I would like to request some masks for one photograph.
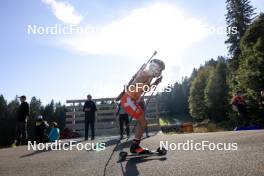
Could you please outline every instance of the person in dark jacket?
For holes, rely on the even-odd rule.
[[[40,114],[37,118],[37,120],[35,124],[35,129],[36,143],[44,143],[48,141],[47,138],[46,130],[49,126],[47,122],[43,120],[42,114],[41,116]]]
[[[20,97],[20,101],[21,103],[18,109],[17,114],[16,131],[16,145],[21,145],[21,144],[25,145],[27,141],[27,119],[29,115],[29,105],[26,101],[26,95],[25,97],[24,95]]]
[[[95,113],[97,110],[95,103],[92,101],[92,97],[91,95],[87,95],[87,100],[84,105],[83,108],[83,112],[85,112],[85,140],[89,140],[88,139],[89,126],[91,129],[91,140],[94,140],[95,134],[94,126],[95,120]]]
[[[128,114],[124,111],[120,104],[118,104],[116,112],[116,116],[120,117],[119,118],[118,121],[119,119],[120,135],[120,139],[123,139],[124,123],[126,127],[125,131],[126,129],[126,134],[128,139],[130,134],[129,123],[129,118]]]

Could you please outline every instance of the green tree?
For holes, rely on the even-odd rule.
[[[41,113],[45,119],[46,120],[49,122],[54,121],[55,119],[55,112],[54,114],[55,110],[55,105],[54,100],[50,100],[52,101],[44,107],[43,107],[41,111],[42,111]]]
[[[19,103],[18,98],[16,95],[15,99],[8,103],[6,107],[5,114],[4,118],[0,119],[0,134],[3,134],[1,135],[0,136],[0,145],[3,146],[8,146],[13,143],[13,142],[15,138],[16,124],[17,110],[19,106]]]
[[[30,116],[28,120],[28,140],[30,141],[34,141],[35,139],[35,127],[36,119],[38,115],[41,115],[41,103],[40,99],[37,99],[34,95],[31,99],[30,104],[29,102],[30,106]]]
[[[190,89],[189,103],[189,107],[190,113],[194,118],[198,120],[202,120],[208,118],[208,109],[205,102],[205,89],[208,82],[208,78],[214,68],[213,66],[209,65],[206,66],[208,67],[201,67],[198,72],[197,75],[193,81],[192,81]]]
[[[187,77],[183,77],[185,78],[182,78],[181,82],[177,82],[172,86],[170,86],[171,90],[171,92],[163,92],[158,94],[159,108],[160,112],[164,113],[163,114],[172,118],[176,118],[183,121],[191,119],[190,118],[188,106],[189,86],[189,80]]]
[[[238,67],[239,63],[239,57],[241,52],[239,46],[240,41],[246,30],[249,24],[251,24],[254,15],[255,15],[253,6],[250,5],[250,1],[248,0],[226,0],[226,7],[227,11],[226,15],[227,31],[227,40],[224,42],[228,44],[229,54],[230,54],[232,58],[232,62],[231,66],[235,71]]]
[[[7,101],[5,100],[3,95],[0,95],[0,119],[1,119],[5,118],[7,109]]]
[[[190,87],[192,82],[195,78],[197,75],[198,71],[195,67],[192,72],[190,77],[189,78],[188,83],[189,81],[189,85],[188,86]]]
[[[5,100],[3,95],[0,95],[0,134],[6,134],[7,131],[6,130],[8,129],[6,125],[8,125],[8,123],[6,123],[7,117],[7,104],[6,100]],[[6,144],[8,140],[6,137],[6,135],[0,135],[0,146]],[[8,133],[7,135],[9,135]]]
[[[19,107],[20,104],[18,100],[18,96],[16,96],[15,99],[8,103],[7,108],[7,117],[9,118],[16,119],[17,117],[17,111]]]
[[[216,68],[213,70],[209,78],[208,83],[205,89],[205,101],[210,115],[210,119],[217,122],[222,121],[227,119],[228,103],[228,94],[227,75],[227,67],[225,59],[222,57],[218,57]]]
[[[33,120],[34,119],[39,115],[41,115],[41,102],[39,98],[38,100],[35,96],[31,98],[30,105],[30,116]]]
[[[241,41],[241,45],[240,45],[242,53],[242,59],[238,71],[238,75],[237,75],[239,86],[246,94],[247,98],[249,101],[249,105],[251,109],[251,113],[257,115],[256,111],[257,104],[257,100],[259,93],[264,87],[264,14],[260,14],[260,15],[247,30]]]
[[[244,87],[258,92],[262,90],[264,85],[264,14],[261,14],[256,20],[249,28],[242,39],[241,43],[241,47],[243,60],[242,60],[239,68],[238,77],[239,83]]]
[[[56,103],[55,103],[53,99],[51,102],[44,107],[41,108],[41,114],[43,115],[44,119],[48,121],[48,123],[50,123],[54,121],[58,123],[59,127],[61,130],[65,127],[65,123],[66,111],[67,110],[65,105],[62,105],[60,102]]]
[[[183,115],[188,115],[188,98],[189,94],[188,79],[187,77],[186,77],[182,79],[181,83],[176,83],[172,92],[174,96],[173,97],[173,102],[174,106],[173,110],[174,114]]]
[[[60,129],[63,130],[65,126],[66,120],[66,110],[67,110],[65,105],[61,105],[61,103],[59,102],[55,104],[55,121],[57,122]]]

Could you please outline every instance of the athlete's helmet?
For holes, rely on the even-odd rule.
[[[154,59],[152,60],[151,61],[149,66],[149,70],[153,73],[153,76],[158,77],[160,76],[162,71],[165,69],[165,65],[164,62],[158,59]]]

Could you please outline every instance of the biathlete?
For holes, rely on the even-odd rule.
[[[164,69],[165,69],[165,65],[163,61],[156,59],[154,59],[150,61],[149,66],[148,68],[144,70],[140,70],[136,75],[132,82],[128,85],[128,87],[124,92],[120,100],[121,101],[121,105],[126,112],[133,118],[138,122],[135,128],[135,137],[132,141],[132,143],[130,147],[130,152],[133,153],[144,154],[149,152],[147,149],[140,147],[140,142],[145,130],[147,126],[147,122],[144,115],[144,111],[142,107],[140,106],[140,102],[144,96],[145,93],[150,91],[161,82],[162,78],[161,74]],[[152,82],[155,77],[157,79],[152,83],[150,82]]]

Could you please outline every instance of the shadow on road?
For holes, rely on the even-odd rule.
[[[122,163],[120,162],[122,172],[123,176],[136,176],[140,175],[140,174],[137,168],[137,164],[154,160],[164,161],[168,159],[165,157],[157,157],[153,158],[143,157],[135,157],[137,158],[132,158],[125,160],[129,162],[126,163],[125,170],[124,169]]]
[[[50,149],[46,150],[38,150],[31,153],[20,156],[20,158],[23,158],[33,156],[33,155],[42,153],[47,152],[52,150]]]
[[[111,146],[113,145],[117,145],[118,143],[117,149],[116,147],[115,151],[119,151],[124,149],[125,148],[129,148],[130,144],[131,144],[132,138],[130,138],[123,141],[120,141],[120,139],[112,139],[105,142],[105,147]],[[157,135],[158,131],[157,133],[153,133],[153,134],[147,137],[142,138],[142,141],[150,137],[152,137],[156,135]]]
[[[119,139],[115,139],[104,142],[107,144],[105,144],[106,148],[108,146],[115,145],[115,146],[110,155],[106,163],[105,164],[104,169],[103,176],[107,175],[106,174],[107,167],[109,163],[112,158],[113,155],[115,151],[119,151],[125,149],[123,148],[129,147],[129,146],[131,143],[131,138],[129,141],[129,137],[125,142],[121,142],[121,140]],[[158,132],[157,132],[155,133],[153,134],[155,135],[151,135],[153,136],[157,135]],[[149,136],[144,138],[141,140],[147,139],[145,138],[151,137],[151,136]]]
[[[40,154],[45,152],[54,151],[50,148],[52,147],[48,147],[48,149],[38,150],[35,151],[31,153],[20,156],[20,158],[23,158],[28,157],[38,154]],[[82,141],[76,141],[72,142],[72,144],[77,144],[81,142]],[[68,147],[70,144],[71,143],[67,141],[65,147]],[[62,144],[58,144],[56,147],[56,148],[60,145]]]

